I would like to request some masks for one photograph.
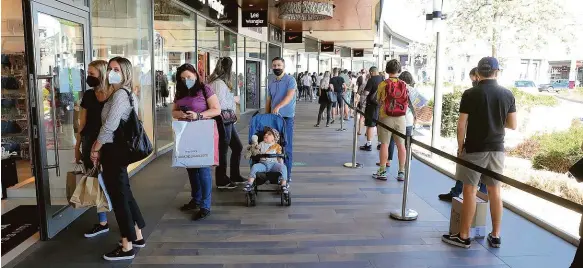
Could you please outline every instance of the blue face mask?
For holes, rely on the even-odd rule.
[[[186,79],[185,82],[187,89],[191,89],[195,84],[196,80],[192,79]]]
[[[109,84],[117,84],[121,83],[122,79],[121,74],[112,70],[110,70],[108,76],[108,80]]]

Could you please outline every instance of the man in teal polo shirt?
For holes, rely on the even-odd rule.
[[[297,83],[293,77],[284,73],[285,63],[284,59],[280,57],[275,57],[272,61],[272,68],[274,76],[270,80],[268,86],[268,93],[266,107],[266,112],[281,115],[284,119],[286,124],[285,135],[286,144],[285,151],[288,158],[286,164],[288,175],[288,180],[291,180],[291,172],[293,160],[293,141],[294,123],[296,100]]]

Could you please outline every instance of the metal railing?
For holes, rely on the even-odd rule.
[[[435,148],[415,139],[410,135],[406,135],[392,128],[373,118],[367,117],[364,112],[355,107],[343,97],[344,102],[354,111],[355,128],[354,133],[352,153],[352,162],[344,165],[350,167],[362,166],[356,162],[356,131],[359,114],[364,117],[376,123],[377,127],[381,127],[393,133],[392,134],[405,139],[406,151],[407,157],[405,167],[406,168],[403,193],[403,200],[401,208],[391,213],[390,217],[400,220],[415,220],[418,213],[411,209],[407,209],[407,199],[410,174],[410,164],[413,144],[432,153],[444,158],[457,164],[475,171],[523,191],[567,209],[583,214],[583,205],[542,190],[519,181],[499,173],[484,168]]]

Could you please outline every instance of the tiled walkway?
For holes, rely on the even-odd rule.
[[[402,183],[392,180],[382,182],[373,180],[370,175],[375,170],[376,152],[358,152],[357,158],[366,168],[354,170],[342,167],[343,163],[351,160],[352,131],[336,132],[337,125],[330,128],[314,128],[317,104],[298,104],[296,124],[292,194],[292,207],[279,207],[279,197],[270,193],[260,193],[257,207],[246,208],[244,195],[240,189],[235,191],[213,192],[212,216],[201,222],[192,222],[189,215],[181,213],[177,208],[190,199],[185,170],[171,169],[169,155],[161,157],[132,179],[132,185],[149,224],[146,230],[148,246],[140,251],[130,267],[203,267],[207,268],[296,267],[380,268],[399,267],[407,268],[428,267],[529,267],[553,268],[568,267],[575,251],[574,247],[509,211],[505,211],[503,222],[503,244],[501,249],[491,249],[482,241],[475,242],[469,250],[452,247],[442,243],[439,237],[448,230],[450,204],[437,200],[437,195],[453,186],[453,181],[417,161],[413,161],[409,205],[420,213],[417,221],[401,222],[388,218],[388,212],[401,204]],[[51,242],[42,242],[18,267],[113,267],[100,259],[100,254],[112,247],[117,238],[117,226],[109,235],[91,240],[81,238],[81,232],[95,217],[92,210]],[[71,245],[78,254],[66,254]],[[120,263],[114,267],[127,267],[131,263]],[[250,168],[244,167],[243,174],[247,173]],[[246,130],[242,136],[245,141],[247,136]]]

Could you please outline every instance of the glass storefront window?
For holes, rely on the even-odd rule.
[[[352,69],[352,62],[351,58],[342,58],[342,67],[343,71],[345,69],[351,71]]]
[[[318,61],[318,57],[317,53],[311,53],[309,54],[308,55],[308,71],[310,74],[317,73],[318,73],[318,67],[319,69]]]
[[[319,72],[323,74],[324,73],[327,71],[331,71],[331,67],[330,62],[331,64],[331,59],[329,55],[320,53],[319,64]]]
[[[285,71],[295,77],[297,74],[297,68],[296,70],[297,63],[296,56],[297,58],[296,51],[287,49],[284,49],[283,56],[283,57],[285,61]]]
[[[2,134],[1,140],[3,149],[10,153],[16,153],[12,157],[2,160],[2,187],[8,188],[17,184],[29,181],[34,185],[33,175],[31,169],[30,141],[28,128],[29,124],[29,109],[27,101],[28,95],[27,62],[25,56],[25,44],[23,24],[13,24],[17,27],[5,27],[8,21],[23,21],[22,0],[1,0],[2,30],[1,34],[2,70],[1,112]],[[36,200],[35,195],[31,195],[29,199],[33,205]],[[11,201],[10,196],[3,192],[3,199],[8,197],[7,203]],[[2,203],[3,213],[5,208],[5,199]]]
[[[139,101],[139,116],[149,137],[152,141],[154,136],[153,121],[153,101],[153,90],[152,86],[154,73],[151,65],[152,41],[150,37],[151,25],[151,0],[126,0],[123,9],[118,8],[109,0],[92,0],[92,40],[95,60],[99,59],[108,60],[116,56],[121,56],[129,59],[133,66],[133,90]],[[137,162],[131,166],[138,166]]]
[[[196,57],[194,56],[196,35],[195,24],[195,13],[190,11],[175,3],[163,0],[154,0],[154,54],[155,84],[156,126],[157,144],[158,150],[164,150],[173,142],[171,105],[175,96],[176,69],[181,65],[185,63],[196,64]],[[172,19],[168,14],[173,14],[179,16],[180,20]]]
[[[246,38],[240,36],[237,41],[237,55],[236,59],[237,71],[237,87],[238,95],[241,96],[239,106],[238,104],[239,109],[239,113],[245,112],[246,98],[246,92],[245,87],[246,83],[244,75],[246,71],[245,66],[245,42]]]
[[[201,77],[202,81],[206,82],[207,78],[213,71],[219,58],[219,27],[212,22],[207,20],[203,17],[197,16],[197,46],[198,50],[197,57],[197,70]]]
[[[221,48],[220,55],[222,57],[230,57],[233,62],[231,78],[232,80],[231,82],[233,86],[233,92],[236,96],[240,95],[237,89],[237,46],[238,45],[237,38],[237,34],[231,32],[227,30],[221,28],[220,31]]]

